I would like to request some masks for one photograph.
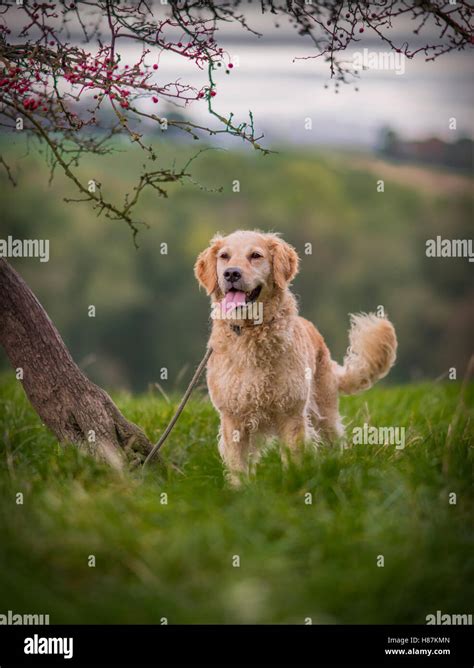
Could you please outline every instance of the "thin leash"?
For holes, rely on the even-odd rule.
[[[212,353],[212,348],[209,347],[199,365],[197,368],[191,381],[187,388],[175,413],[161,437],[146,458],[143,464],[143,469],[154,459],[175,425],[189,398]]]
[[[193,377],[185,392],[177,409],[166,429],[157,443],[153,447],[151,451],[147,456],[143,464],[142,469],[143,469],[155,458],[172,430],[184,408],[212,353],[212,348],[209,347],[199,365],[197,368]],[[232,325],[231,328],[234,333],[240,336],[244,327],[239,325]],[[273,322],[276,319],[274,318],[269,322]]]

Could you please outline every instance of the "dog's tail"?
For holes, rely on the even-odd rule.
[[[342,366],[335,363],[335,371],[338,378],[339,391],[346,394],[353,394],[369,388],[378,380],[385,377],[396,360],[397,340],[394,327],[388,319],[371,313],[351,315],[351,327],[349,333],[350,344]]]

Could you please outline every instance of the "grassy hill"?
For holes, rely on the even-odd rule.
[[[406,447],[360,445],[345,449],[322,447],[317,455],[307,455],[301,468],[283,471],[276,451],[266,454],[254,479],[237,492],[226,487],[216,446],[217,417],[206,397],[197,395],[187,408],[163,451],[164,464],[154,466],[143,476],[139,470],[120,476],[73,447],[63,448],[47,433],[30,407],[19,384],[9,375],[0,378],[0,505],[0,612],[49,613],[51,623],[161,623],[164,617],[171,623],[303,623],[310,617],[313,623],[425,623],[426,615],[435,612],[470,613],[474,592],[472,462],[473,422],[474,389],[453,382],[374,389],[363,395],[342,400],[348,433],[365,422],[378,426],[406,426]],[[120,408],[155,440],[172,414],[175,406],[151,394],[137,397],[116,396]],[[384,567],[376,566],[379,555],[384,556]],[[91,555],[95,556],[95,568],[87,565]]]

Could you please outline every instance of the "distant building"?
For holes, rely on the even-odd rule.
[[[451,144],[436,137],[431,137],[425,140],[413,141],[405,141],[399,137],[395,131],[389,128],[383,128],[380,133],[376,148],[377,153],[385,157],[399,161],[445,166],[465,171],[472,171],[474,163],[474,141],[469,138],[461,138]]]

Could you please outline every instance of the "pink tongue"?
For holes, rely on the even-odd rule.
[[[224,296],[223,304],[225,312],[228,312],[234,308],[245,304],[245,292],[241,291],[230,291]]]

